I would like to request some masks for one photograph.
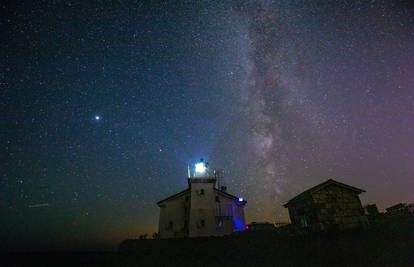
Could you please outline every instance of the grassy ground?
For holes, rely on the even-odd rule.
[[[410,267],[414,266],[414,222],[409,222],[383,225],[362,231],[310,234],[293,234],[281,231],[275,232],[268,232],[244,233],[239,235],[217,238],[172,239],[168,240],[126,240],[120,246],[120,251],[116,253],[65,253],[25,254],[9,254],[2,258],[10,263],[2,266],[405,266]]]

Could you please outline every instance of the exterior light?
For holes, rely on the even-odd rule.
[[[205,163],[203,162],[198,162],[200,163],[196,163],[195,166],[195,172],[199,174],[201,174],[205,173],[206,169]]]
[[[239,202],[243,202],[245,200],[241,197],[239,197],[238,200]]]

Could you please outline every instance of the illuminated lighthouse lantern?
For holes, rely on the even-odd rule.
[[[194,173],[193,177],[207,177],[209,175],[208,170],[208,164],[204,162],[204,159],[200,159],[200,161],[195,164]],[[191,176],[190,174],[189,179]]]
[[[195,170],[196,174],[200,175],[204,175],[206,172],[207,168],[204,162],[200,162],[196,164],[195,165]]]
[[[236,231],[243,231],[245,228],[244,207],[247,202],[242,197],[229,194],[223,184],[223,172],[210,169],[208,163],[201,159],[193,165],[194,167],[191,171],[188,167],[188,188],[157,203],[160,208],[159,229],[160,238],[192,237],[203,236],[220,236],[230,234]]]

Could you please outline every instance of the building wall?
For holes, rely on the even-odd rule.
[[[217,220],[222,219],[222,227],[219,227],[220,233],[224,235],[230,234],[235,231],[243,231],[245,228],[244,205],[238,205],[236,200],[223,196],[216,192],[216,196],[218,197],[219,202],[217,202],[217,210],[216,214],[219,216]]]
[[[188,232],[186,224],[185,222],[189,220],[188,216],[189,210],[189,194],[166,201],[160,205],[159,231],[160,238],[166,238],[185,237]]]
[[[314,227],[312,228],[318,227],[319,222],[318,220],[317,213],[315,209],[315,205],[313,199],[309,197],[295,203],[288,209],[292,225],[293,224],[304,228],[309,227]]]
[[[319,223],[321,229],[330,229],[328,228],[345,229],[366,226],[368,222],[363,209],[359,196],[356,192],[347,189],[336,185],[330,185],[312,194],[312,198],[316,209]]]
[[[200,236],[209,236],[216,235],[216,220],[215,216],[216,212],[215,195],[214,185],[216,180],[212,179],[192,178],[191,181],[191,186],[190,190],[191,194],[191,205],[189,227],[189,237]]]

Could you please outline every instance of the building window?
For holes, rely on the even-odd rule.
[[[307,216],[301,216],[300,219],[300,223],[301,227],[305,228],[308,227],[308,221],[306,217]]]
[[[174,222],[170,221],[169,220],[168,229],[172,229],[173,227],[173,223]]]
[[[215,200],[216,202],[220,202],[220,200],[219,196],[215,196]]]
[[[201,220],[200,225],[202,226],[200,227],[205,227],[205,220]]]
[[[200,189],[199,191],[198,189],[198,195],[204,195],[205,192],[204,189]]]
[[[223,222],[222,218],[218,218],[217,220],[216,218],[216,227],[219,228],[223,228]]]

